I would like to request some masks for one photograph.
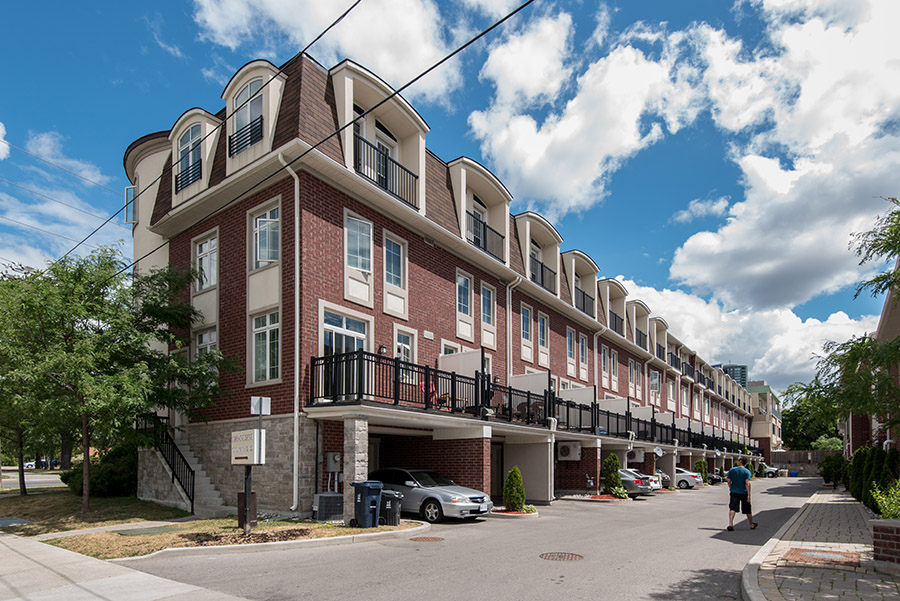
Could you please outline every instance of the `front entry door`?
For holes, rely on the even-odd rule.
[[[495,499],[502,499],[502,493],[504,480],[503,457],[503,443],[491,443],[491,497]]]
[[[367,338],[367,326],[365,322],[325,310],[324,317],[324,356],[339,356],[333,365],[325,368],[324,379],[324,397],[329,398],[345,399],[356,397],[358,392],[358,362],[357,357],[345,355],[360,350],[365,350]]]

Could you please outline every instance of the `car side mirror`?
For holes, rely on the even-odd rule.
[[[409,480],[404,482],[404,486],[414,488],[418,486],[414,481]]]

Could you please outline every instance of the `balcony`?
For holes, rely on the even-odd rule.
[[[657,358],[664,362],[666,361],[666,353],[665,346],[657,343],[656,348],[656,354]]]
[[[400,410],[473,419],[481,421],[517,423],[540,428],[548,428],[551,422],[546,418],[555,417],[557,430],[575,431],[596,436],[608,436],[667,444],[678,440],[681,447],[725,449],[733,453],[745,452],[743,447],[725,438],[696,433],[656,421],[634,418],[630,412],[620,414],[601,409],[596,401],[586,404],[557,398],[547,392],[535,393],[496,384],[480,373],[466,376],[363,351],[313,358],[310,367],[310,396],[306,404],[308,408],[356,405],[391,405]]]
[[[477,215],[473,212],[467,211],[467,241],[474,246],[480,249],[493,257],[499,261],[504,263],[504,236],[492,228]]]
[[[418,176],[407,169],[384,152],[357,134],[354,134],[355,146],[354,160],[356,172],[374,183],[408,205],[417,210],[419,209],[417,198],[418,184]]]
[[[531,280],[553,294],[556,294],[556,272],[534,257],[530,257],[530,262]]]
[[[177,193],[191,184],[201,178],[202,170],[202,159],[198,159],[175,176],[175,192]]]
[[[635,336],[636,344],[640,347],[646,350],[648,347],[648,341],[647,334],[641,330],[636,328],[635,331]]]
[[[695,372],[694,367],[685,360],[682,364],[682,371],[687,377],[694,378]]]
[[[594,317],[594,298],[575,285],[575,305],[577,309],[590,316]]]
[[[622,317],[610,309],[609,314],[609,328],[620,335],[624,337],[624,321]]]
[[[668,362],[670,366],[680,371],[682,366],[682,363],[678,355],[669,352],[668,357]]]
[[[238,130],[229,137],[229,156],[233,157],[239,154],[248,148],[262,140],[263,134],[263,117],[261,115]]]

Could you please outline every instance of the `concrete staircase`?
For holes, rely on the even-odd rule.
[[[195,472],[195,485],[194,514],[200,517],[208,518],[217,517],[224,517],[234,512],[225,506],[220,492],[216,490],[211,480],[205,471],[202,464],[192,450],[187,437],[181,435],[174,437],[175,441],[188,463]]]

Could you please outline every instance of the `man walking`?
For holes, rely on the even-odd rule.
[[[759,525],[753,521],[750,499],[751,482],[752,474],[746,466],[746,459],[741,456],[738,460],[738,465],[731,468],[726,475],[726,479],[729,485],[730,494],[729,509],[729,522],[727,530],[732,532],[734,529],[733,522],[735,515],[738,511],[746,515],[748,521],[751,529],[755,529]]]

